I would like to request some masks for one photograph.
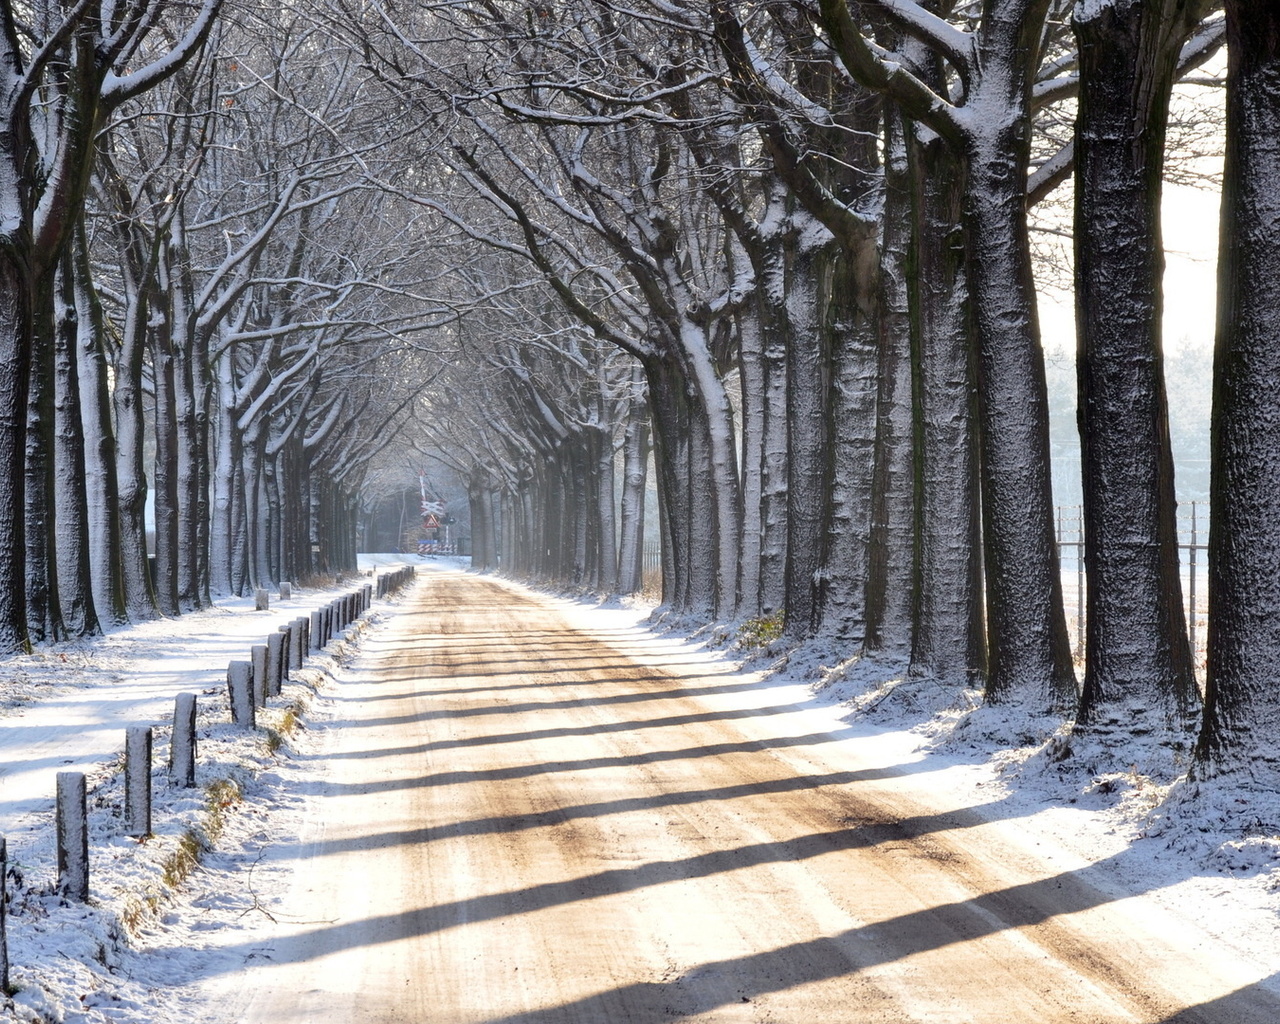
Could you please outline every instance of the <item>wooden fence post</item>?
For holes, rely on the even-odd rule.
[[[267,691],[267,683],[269,676],[268,660],[269,656],[267,644],[251,646],[252,681],[253,699],[255,707],[264,707],[266,703]]]
[[[293,628],[290,635],[290,658],[291,670],[301,669],[306,656],[307,645],[306,639],[307,620],[303,618],[296,618],[292,624]]]
[[[279,596],[281,601],[286,601],[291,599],[291,583],[287,581],[281,581],[279,584]]]
[[[183,788],[195,787],[196,731],[196,696],[191,693],[179,693],[176,698],[170,750],[170,776],[174,783]]]
[[[88,836],[85,774],[77,772],[59,772],[56,776],[56,814],[57,882],[58,889],[69,898],[83,902],[87,900],[89,891]]]
[[[267,635],[267,667],[265,697],[279,696],[281,691],[284,647],[284,635],[278,632]]]
[[[291,672],[295,666],[293,656],[294,641],[293,636],[295,629],[295,624],[291,622],[277,628],[282,638],[281,673],[281,681],[288,681],[291,677]]]
[[[264,611],[269,610],[269,598],[268,591],[264,588],[256,588],[254,593],[255,595],[255,611]]]
[[[233,723],[244,728],[254,729],[256,723],[253,678],[253,664],[245,661],[231,661],[228,666],[227,677],[232,717]]]
[[[6,928],[7,924],[7,843],[5,838],[0,837],[0,994],[8,994],[11,990]]]
[[[145,837],[151,833],[151,781],[153,738],[153,731],[150,727],[134,726],[126,729],[125,762],[125,834],[137,838]]]

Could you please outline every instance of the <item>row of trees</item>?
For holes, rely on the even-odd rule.
[[[1188,0],[995,0],[974,4],[898,0],[625,4],[586,0],[561,4],[425,4],[410,12],[339,2],[346,39],[430,144],[395,186],[430,210],[441,234],[488,253],[484,290],[506,296],[485,312],[484,343],[452,408],[484,395],[455,446],[472,477],[477,559],[485,564],[498,546],[517,567],[608,588],[629,563],[633,529],[614,525],[611,449],[644,450],[634,397],[646,395],[663,528],[664,600],[675,611],[730,620],[782,611],[789,637],[907,658],[912,672],[959,684],[981,678],[990,701],[1074,715],[1078,732],[1102,739],[1153,733],[1184,749],[1199,735],[1199,772],[1249,766],[1254,752],[1243,725],[1266,711],[1278,608],[1261,580],[1276,577],[1262,499],[1270,463],[1259,359],[1274,309],[1261,287],[1222,307],[1221,334],[1218,376],[1209,691],[1203,707],[1188,646],[1178,572],[1172,462],[1162,361],[1160,204],[1172,88],[1230,41],[1228,144],[1248,152],[1228,161],[1225,229],[1249,235],[1232,257],[1266,263],[1253,212],[1274,183],[1253,149],[1276,65],[1263,12]],[[1028,211],[1071,182],[1089,613],[1083,687],[1071,665],[1053,531],[1046,388],[1037,321]],[[1233,290],[1255,279],[1233,263]]]
[[[416,227],[372,181],[377,159],[364,108],[341,64],[349,59],[318,26],[275,4],[151,0],[105,3],[44,1],[3,7],[7,106],[1,112],[5,212],[0,249],[0,458],[0,649],[6,650],[208,605],[212,595],[354,567],[359,489],[369,458],[415,402],[413,331],[455,315],[422,299]]]
[[[648,2],[322,3],[302,9],[259,1],[44,3],[7,18],[6,203],[0,277],[6,358],[1,362],[0,647],[201,606],[215,593],[353,564],[358,494],[391,460],[439,458],[467,482],[476,563],[624,593],[638,586],[647,462],[655,465],[666,605],[679,614],[730,621],[781,613],[789,639],[897,661],[951,686],[983,682],[989,701],[1074,716],[1079,731],[1107,742],[1154,732],[1175,748],[1200,735],[1198,772],[1258,766],[1249,731],[1276,709],[1267,683],[1278,628],[1270,366],[1276,322],[1266,212],[1277,185],[1265,140],[1278,57],[1267,12],[1192,0],[1096,0]],[[1171,89],[1227,42],[1229,58],[1223,281],[1216,382],[1209,682],[1202,710],[1182,616],[1160,322],[1160,204]],[[1036,314],[1029,214],[1071,181],[1089,612],[1083,688],[1071,665],[1053,532],[1046,387]],[[146,538],[146,496],[154,501],[154,549]]]

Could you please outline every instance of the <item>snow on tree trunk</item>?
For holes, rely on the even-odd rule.
[[[153,489],[155,533],[154,582],[157,603],[162,615],[171,616],[180,614],[178,570],[179,566],[178,451],[178,425],[174,354],[168,321],[158,325],[151,333],[155,452]]]
[[[828,398],[830,387],[825,368],[830,356],[826,343],[827,334],[821,321],[823,306],[821,281],[829,275],[829,265],[834,258],[830,237],[802,215],[796,215],[804,227],[797,234],[784,281],[766,277],[769,286],[782,289],[785,313],[787,414],[789,433],[788,453],[785,628],[790,636],[799,638],[811,635],[819,625],[824,529],[830,483]]]
[[[145,298],[136,294],[131,301],[124,330],[124,341],[116,359],[112,400],[115,417],[116,455],[121,535],[121,559],[127,614],[132,621],[140,621],[156,617],[156,604],[148,570],[145,519],[147,482],[144,465],[143,366],[147,308]]]
[[[829,506],[818,598],[821,634],[839,642],[847,655],[862,649],[866,635],[866,599],[877,415],[879,340],[875,317],[876,237],[868,231],[860,249],[844,248],[835,262],[827,288],[828,328],[832,338],[832,395],[828,413],[831,433]]]
[[[213,499],[209,541],[210,585],[213,591],[220,594],[233,594],[233,535],[235,483],[238,460],[238,437],[234,422],[234,391],[230,353],[224,353],[217,361],[217,417],[215,428],[216,443],[213,464]]]
[[[54,437],[55,421],[54,377],[55,369],[54,340],[55,326],[52,274],[40,277],[34,295],[32,349],[28,395],[25,468],[26,478],[25,492],[26,570],[28,634],[32,641],[52,641],[64,638],[57,584],[56,519],[54,464]]]
[[[1095,733],[1183,733],[1199,706],[1181,594],[1173,467],[1164,379],[1161,329],[1164,256],[1160,228],[1160,203],[1168,106],[1180,48],[1196,22],[1186,0],[1147,0],[1139,3],[1110,1],[1077,4],[1073,22],[1080,57],[1079,98],[1075,139],[1076,180],[1075,255],[1079,398],[1088,608],[1085,673],[1076,726]]]
[[[124,590],[115,446],[108,378],[108,367],[103,345],[106,330],[103,313],[91,277],[83,225],[77,231],[71,255],[75,294],[77,376],[80,390],[79,400],[84,436],[84,488],[88,520],[89,552],[94,603],[102,623],[115,626],[128,622]]]
[[[31,332],[30,290],[18,255],[4,248],[0,253],[0,653],[15,653],[28,647],[25,577],[24,494],[25,490],[24,463]]]
[[[709,616],[714,588],[714,576],[709,552],[700,552],[704,561],[696,561],[693,525],[692,495],[695,485],[691,468],[691,448],[690,425],[685,414],[684,379],[679,367],[659,358],[644,361],[648,387],[650,412],[654,438],[654,455],[658,486],[660,522],[663,530],[663,601],[678,611]]]
[[[1226,5],[1228,54],[1225,161],[1219,257],[1217,329],[1211,438],[1211,512],[1209,546],[1209,627],[1204,726],[1197,746],[1194,772],[1199,778],[1234,772],[1245,783],[1270,791],[1280,784],[1280,755],[1273,739],[1280,726],[1280,689],[1275,685],[1280,656],[1280,417],[1277,413],[1277,383],[1280,379],[1280,162],[1280,12],[1275,5],[1231,0]]]
[[[911,662],[911,672],[963,685],[986,675],[978,464],[975,355],[970,325],[964,248],[961,229],[964,165],[941,139],[934,137],[911,145],[916,210],[914,295],[917,355],[919,496],[918,501],[918,599]]]
[[[765,381],[764,404],[764,436],[762,444],[762,488],[760,576],[760,613],[766,617],[782,613],[786,605],[786,579],[788,519],[789,428],[787,418],[788,386],[787,361],[787,339],[772,322],[763,354]]]
[[[973,137],[966,178],[965,211],[971,287],[979,355],[979,393],[989,665],[987,696],[992,703],[1023,702],[1044,711],[1074,708],[1077,694],[1064,615],[1054,527],[1049,454],[1047,393],[1026,224],[1025,189],[1029,126],[1015,105],[1002,107],[1003,130],[988,129]]]
[[[613,440],[613,425],[610,421],[607,426],[596,430],[596,494],[598,541],[598,581],[596,589],[610,594],[617,592],[618,576],[618,560],[617,527],[615,508],[615,456]]]
[[[69,257],[64,257],[59,267],[56,290],[57,316],[55,331],[55,436],[54,469],[57,516],[56,556],[60,606],[64,625],[69,636],[76,637],[99,633],[100,629],[94,598],[92,582],[85,448],[77,354],[78,332],[73,275]]]
[[[760,615],[762,575],[761,558],[763,497],[763,454],[765,431],[765,376],[761,319],[749,309],[738,318],[739,388],[742,399],[741,431],[743,516],[738,588],[743,616]]]
[[[623,440],[623,481],[621,503],[621,531],[618,592],[625,595],[639,592],[643,584],[643,568],[645,497],[649,448],[649,431],[642,369],[637,362],[632,369]]]
[[[694,386],[689,405],[689,414],[694,423],[693,435],[699,445],[705,444],[704,458],[692,476],[702,514],[708,516],[710,555],[715,572],[712,616],[732,620],[738,615],[738,566],[742,536],[742,509],[733,412],[729,398],[711,355],[706,330],[684,320],[681,331],[682,357],[686,360],[689,378]]]
[[[910,305],[911,191],[902,118],[892,117],[886,135],[886,205],[881,224],[878,325],[879,335],[879,383],[867,596],[867,649],[905,658],[910,653],[915,603],[915,491],[913,363]]]

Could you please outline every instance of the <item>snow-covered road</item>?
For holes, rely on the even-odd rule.
[[[182,1018],[242,1024],[353,1024],[416,1021],[552,1024],[661,1021],[898,1022],[1273,1022],[1280,1019],[1271,937],[1255,951],[1224,940],[1208,906],[1159,898],[1169,875],[1145,885],[1124,874],[1124,855],[1064,840],[1053,843],[1024,806],[996,791],[974,806],[986,768],[921,753],[918,735],[845,723],[840,708],[813,702],[807,688],[782,678],[759,680],[633,629],[574,629],[552,602],[496,580],[441,572],[420,583],[414,597],[364,641],[361,656],[345,667],[294,759],[301,826],[263,847],[253,872],[256,912],[203,935],[198,958],[184,948],[194,934],[181,927],[157,936],[148,956],[173,956],[192,973]]]

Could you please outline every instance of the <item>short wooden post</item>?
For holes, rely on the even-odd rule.
[[[268,692],[269,669],[268,664],[269,651],[266,644],[251,646],[252,681],[253,701],[256,707],[265,707]]]
[[[323,646],[322,621],[322,612],[318,609],[310,612],[310,648],[319,651]]]
[[[281,601],[286,601],[291,600],[291,583],[287,581],[281,581],[279,584],[279,597]]]
[[[267,640],[268,647],[267,656],[266,688],[265,696],[270,697],[277,696],[281,693],[284,641],[284,635],[278,632],[268,635]]]
[[[294,667],[293,654],[293,634],[296,626],[292,622],[278,627],[278,631],[282,637],[282,661],[281,678],[282,682],[290,679],[290,673]]]
[[[134,726],[126,729],[125,764],[125,834],[138,839],[151,834],[151,780],[153,741],[153,731],[150,727]]]
[[[264,611],[269,610],[269,596],[268,591],[264,588],[256,588],[254,593],[255,597],[255,611]]]
[[[59,772],[56,776],[56,809],[57,887],[66,897],[83,902],[88,899],[89,889],[88,837],[85,774],[77,772]]]
[[[292,624],[293,628],[290,633],[290,660],[291,672],[300,669],[305,659],[306,651],[306,638],[307,620],[303,618],[296,618]]]
[[[227,677],[232,719],[233,723],[244,728],[254,728],[256,723],[253,680],[253,665],[246,661],[231,661],[228,666]]]
[[[179,693],[176,698],[170,749],[170,779],[179,787],[190,788],[195,786],[196,735],[196,717],[197,705],[196,696],[191,693]]]
[[[7,928],[7,843],[4,837],[0,837],[0,994],[7,994],[11,990],[6,928]]]
[[[9,895],[8,891],[9,863],[9,847],[4,837],[0,835],[0,995],[8,995],[11,988],[9,982],[9,936],[5,933],[8,926],[8,909]]]

